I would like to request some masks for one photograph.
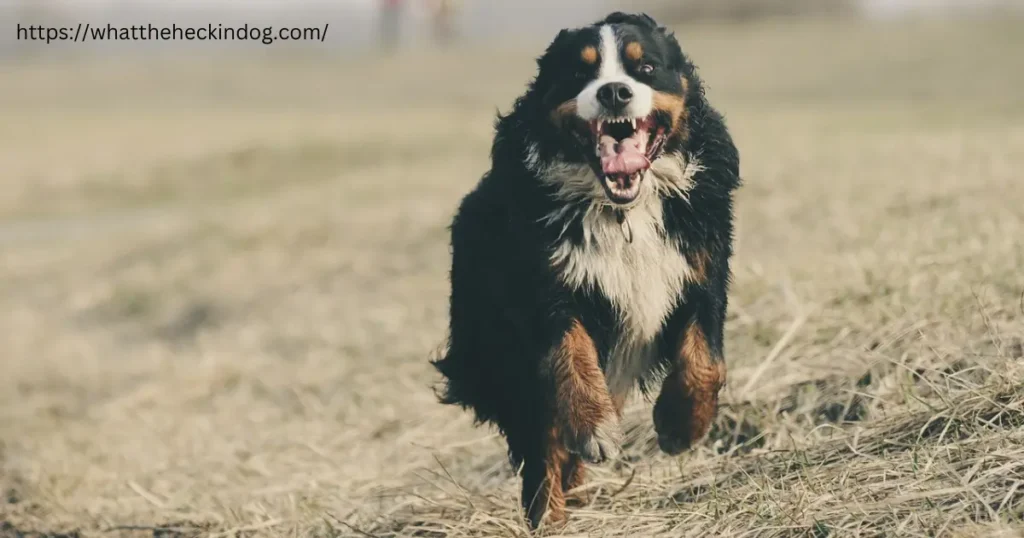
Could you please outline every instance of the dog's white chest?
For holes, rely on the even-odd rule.
[[[630,242],[613,212],[594,208],[583,217],[583,242],[577,246],[566,240],[557,246],[552,256],[552,264],[560,270],[560,279],[572,289],[592,289],[600,292],[610,301],[621,322],[621,336],[611,351],[606,371],[609,387],[614,394],[628,391],[656,357],[654,341],[672,310],[680,300],[686,281],[693,275],[685,257],[665,235],[661,201],[652,197],[630,210],[627,215],[632,238]]]

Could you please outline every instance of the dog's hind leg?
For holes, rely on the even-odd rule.
[[[570,454],[562,467],[562,488],[566,497],[566,501],[578,505],[586,504],[589,500],[586,492],[573,490],[582,486],[585,481],[586,469],[582,458],[575,454]]]
[[[619,451],[619,427],[616,407],[609,393],[606,380],[599,364],[597,351],[593,341],[581,323],[573,322],[552,355],[553,380],[555,385],[555,406],[556,424],[570,453],[578,455],[584,460],[597,463],[613,458]]]
[[[523,486],[522,495],[522,502],[530,527],[535,529],[543,523],[550,525],[558,525],[566,521],[563,471],[570,458],[557,429],[552,427],[543,439],[543,444],[531,455],[524,458],[522,473]]]
[[[516,436],[517,440],[533,439],[537,442],[523,452],[523,491],[522,502],[531,526],[535,529],[543,521],[550,525],[565,521],[565,490],[581,486],[584,475],[583,461],[599,462],[613,457],[618,451],[618,416],[616,406],[608,391],[604,375],[600,368],[596,346],[580,322],[573,322],[558,342],[550,357],[550,379],[554,385],[549,402],[553,414],[546,423],[542,434],[531,437]]]

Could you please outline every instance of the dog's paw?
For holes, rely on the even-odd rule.
[[[717,397],[709,395],[703,398],[684,395],[675,391],[662,393],[657,400],[653,412],[654,423],[659,447],[666,454],[677,455],[691,448],[708,434],[717,409]]]
[[[617,420],[610,418],[597,425],[590,434],[578,434],[575,439],[566,439],[567,449],[572,453],[579,455],[582,459],[590,463],[600,463],[611,460],[619,455],[621,443],[621,431]]]

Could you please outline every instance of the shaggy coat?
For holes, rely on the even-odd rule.
[[[657,396],[652,414],[661,450],[677,455],[704,437],[715,417],[719,391],[726,379],[723,346],[733,233],[733,192],[740,183],[738,154],[720,114],[708,102],[698,73],[673,36],[648,16],[614,13],[593,25],[561,32],[538,61],[538,74],[508,114],[497,118],[490,170],[462,201],[450,229],[452,251],[449,342],[435,365],[445,378],[441,401],[473,410],[479,422],[495,424],[507,440],[511,463],[521,471],[523,508],[531,526],[565,519],[565,492],[582,484],[585,462],[601,462],[617,455],[621,406],[634,388]]]

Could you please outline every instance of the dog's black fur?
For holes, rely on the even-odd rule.
[[[613,348],[625,332],[624,317],[598,283],[574,286],[566,282],[553,252],[567,240],[566,248],[578,247],[586,241],[587,211],[627,214],[614,204],[587,194],[572,195],[552,177],[593,164],[592,151],[577,119],[557,116],[558,106],[571,101],[598,75],[597,67],[579,59],[581,49],[601,47],[601,27],[610,26],[620,45],[636,41],[642,46],[643,60],[657,68],[648,74],[621,57],[626,73],[662,94],[680,98],[685,107],[675,121],[666,110],[656,109],[651,117],[667,132],[663,150],[654,160],[675,158],[681,163],[698,163],[679,189],[653,189],[647,194],[658,198],[663,217],[660,234],[697,270],[679,289],[652,342],[658,358],[637,374],[635,382],[647,394],[657,377],[671,371],[688,326],[695,325],[706,339],[706,346],[715,364],[723,358],[723,327],[726,313],[733,228],[732,192],[740,185],[738,154],[720,114],[709,104],[696,69],[681,50],[674,36],[648,16],[614,13],[592,26],[561,32],[538,61],[539,73],[509,114],[498,118],[492,152],[492,168],[463,200],[451,227],[452,252],[449,345],[435,366],[447,379],[441,401],[473,409],[479,422],[494,423],[507,438],[510,461],[524,473],[523,500],[534,526],[540,520],[531,508],[550,447],[549,431],[558,426],[557,391],[552,373],[552,352],[575,321],[582,324],[597,349],[601,370],[609,371]],[[655,407],[661,449],[676,454],[698,439],[686,432],[688,417],[679,416],[659,399]],[[581,446],[587,439],[565,439],[567,452],[601,460]],[[598,172],[591,179],[600,184]]]

